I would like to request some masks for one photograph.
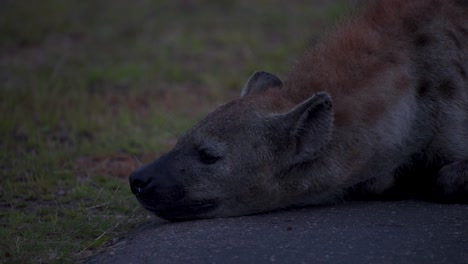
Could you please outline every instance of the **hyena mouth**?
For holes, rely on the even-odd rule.
[[[164,219],[172,221],[179,221],[199,219],[203,218],[207,218],[206,214],[213,210],[217,207],[218,203],[214,200],[204,200],[202,201],[189,201],[191,202],[173,204],[169,206],[159,206],[155,207],[142,202],[143,207],[148,210],[154,213],[158,216]]]

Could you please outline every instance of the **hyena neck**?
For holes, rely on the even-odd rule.
[[[336,151],[330,147],[313,160],[292,166],[291,166],[275,175],[274,179],[281,179],[281,184],[285,191],[281,194],[283,202],[291,202],[297,205],[305,205],[331,203],[341,199],[341,197],[344,193],[342,190],[349,186],[346,175],[350,173],[346,169],[346,165],[342,163],[340,159],[334,158],[331,153]],[[283,205],[277,205],[281,207]]]

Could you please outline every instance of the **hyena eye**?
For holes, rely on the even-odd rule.
[[[201,149],[199,152],[200,159],[203,163],[208,164],[212,164],[219,160],[220,158],[220,157],[215,155],[211,153],[207,150],[205,149]]]

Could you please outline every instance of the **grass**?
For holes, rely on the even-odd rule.
[[[126,176],[142,162],[149,162],[174,144],[177,134],[181,134],[215,106],[237,96],[244,82],[254,70],[267,70],[283,76],[303,49],[317,39],[328,25],[347,9],[346,1],[246,1],[181,1],[120,0],[80,1],[43,0],[40,4],[32,0],[5,0],[0,6],[0,157],[0,263],[58,263],[79,261],[114,243],[120,235],[151,218],[138,204],[129,189]]]

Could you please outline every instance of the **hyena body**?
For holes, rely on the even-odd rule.
[[[419,167],[423,169],[413,187],[415,192],[424,187],[437,198],[447,201],[468,202],[468,1],[428,0],[391,0],[374,2],[358,16],[342,26],[305,54],[293,69],[284,83],[271,73],[257,72],[247,81],[240,98],[221,106],[181,137],[174,149],[154,162],[134,171],[130,177],[131,188],[143,206],[162,217],[173,220],[249,214],[291,206],[331,202],[353,193],[368,195],[385,193],[403,179],[414,177]]]

